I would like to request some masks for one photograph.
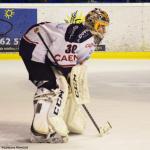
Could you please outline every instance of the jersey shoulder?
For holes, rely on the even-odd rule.
[[[35,27],[38,27],[43,28],[44,27],[48,30],[56,31],[59,32],[63,33],[64,32],[65,33],[68,26],[68,24],[64,23],[57,23],[45,22],[41,22],[37,24],[32,25],[30,28],[29,27],[25,34],[27,34],[29,31],[34,30]]]
[[[71,24],[67,27],[65,35],[65,40],[69,42],[81,43],[87,40],[92,37],[92,35],[90,31],[86,29],[86,27],[82,24]]]

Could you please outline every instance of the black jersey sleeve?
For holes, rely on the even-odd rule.
[[[92,35],[90,31],[88,30],[87,29],[83,24],[70,24],[67,29],[65,35],[65,40],[69,42],[81,43],[85,41],[91,37],[92,37]]]

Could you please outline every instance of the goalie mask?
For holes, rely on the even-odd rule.
[[[85,24],[90,31],[91,29],[91,33],[94,35],[95,43],[95,44],[99,44],[100,42],[103,38],[104,34],[106,31],[105,32],[105,27],[109,25],[109,18],[108,14],[104,11],[98,8],[95,8],[95,9],[91,11],[86,15],[85,20]]]

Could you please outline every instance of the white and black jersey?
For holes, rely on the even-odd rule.
[[[91,32],[86,29],[84,25],[80,24],[68,24],[64,23],[60,24],[45,22],[33,26],[24,34],[23,38],[26,42],[31,44],[34,48],[24,57],[27,57],[32,60],[32,61],[41,63],[45,63],[45,57],[47,56],[50,61],[55,65],[55,62],[51,56],[49,52],[44,45],[41,40],[35,32],[35,30],[38,26],[39,31],[48,47],[51,52],[55,58],[55,59],[60,66],[64,68],[71,67],[76,65],[86,59],[90,57],[90,54],[94,51],[95,47],[94,40],[92,35]],[[24,52],[22,53],[25,53],[25,49]]]

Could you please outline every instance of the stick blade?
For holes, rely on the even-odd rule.
[[[106,124],[105,125],[105,126],[99,128],[100,132],[100,137],[104,136],[104,135],[109,133],[110,129],[112,129],[112,126],[108,120]]]

